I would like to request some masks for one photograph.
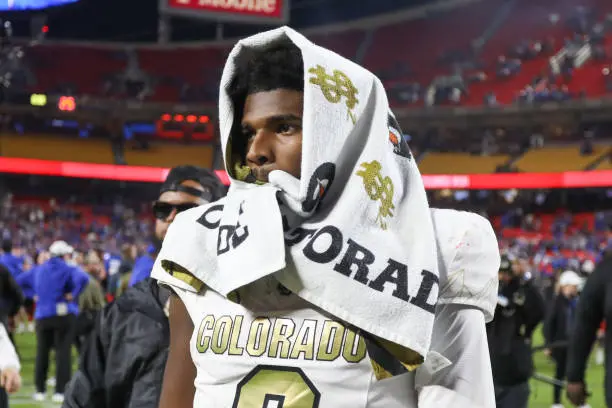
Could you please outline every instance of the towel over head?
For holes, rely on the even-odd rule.
[[[421,362],[429,349],[438,292],[437,258],[434,231],[421,175],[391,111],[383,85],[377,77],[362,67],[328,50],[318,46],[287,26],[240,40],[230,53],[222,75],[219,106],[220,133],[228,173],[232,183],[228,195],[219,201],[180,213],[171,225],[154,268],[153,277],[171,274],[172,283],[187,290],[211,289],[233,301],[240,301],[240,292],[259,279],[273,278],[306,301],[390,345],[415,351]],[[241,121],[228,90],[240,64],[256,50],[261,51],[287,39],[300,49],[304,66],[301,178],[297,178],[281,170],[272,171],[266,184],[258,185],[241,181],[233,161],[233,126]]]

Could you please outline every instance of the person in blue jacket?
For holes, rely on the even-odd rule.
[[[56,241],[49,247],[50,259],[39,267],[34,274],[34,288],[36,299],[36,308],[34,316],[36,321],[37,350],[35,366],[35,380],[36,392],[33,397],[37,401],[45,400],[46,384],[49,362],[49,355],[51,348],[55,348],[56,368],[56,388],[52,400],[56,402],[62,402],[64,390],[71,376],[72,361],[71,346],[73,339],[73,326],[78,310],[76,300],[89,281],[88,275],[77,267],[68,263],[74,249],[64,241]]]
[[[15,280],[22,290],[24,297],[24,307],[28,317],[33,317],[34,309],[34,299],[36,294],[34,289],[36,272],[49,258],[49,253],[43,250],[38,252],[36,256],[36,263],[32,268],[18,275]],[[34,325],[32,324],[28,327],[28,331],[34,331]]]
[[[131,287],[150,276],[155,260],[157,251],[154,245],[152,244],[146,248],[146,253],[142,255],[135,260],[134,265],[131,276],[130,275],[129,287]]]
[[[16,277],[23,272],[23,257],[16,256],[12,253],[13,247],[11,240],[7,239],[2,242],[2,253],[0,256],[0,264],[2,264],[10,271],[13,277]]]

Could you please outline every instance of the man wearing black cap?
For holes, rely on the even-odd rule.
[[[151,256],[150,268],[143,267],[132,275],[131,287],[113,303],[108,305],[101,313],[96,322],[96,328],[82,354],[79,369],[73,378],[65,395],[63,407],[76,408],[88,408],[157,407],[169,345],[169,329],[167,315],[167,305],[170,293],[168,289],[162,288],[148,277],[155,257]],[[155,232],[156,248],[160,247],[169,226],[177,214],[183,211],[221,198],[225,193],[225,188],[212,171],[192,166],[179,166],[171,170],[161,188],[160,195],[153,207],[156,219]]]
[[[159,197],[152,207],[156,219],[155,230],[155,253],[146,255],[137,261],[131,276],[129,286],[133,286],[139,282],[149,277],[152,269],[156,254],[159,249],[169,227],[178,213],[205,203],[216,201],[215,197],[220,197],[225,194],[219,190],[224,188],[214,173],[192,166],[179,166],[171,170],[161,188]]]
[[[521,261],[512,261],[507,255],[502,255],[499,273],[499,287],[498,302],[495,312],[494,320],[487,325],[487,330],[495,390],[497,408],[527,408],[530,391],[528,381],[533,371],[533,361],[531,349],[531,339],[533,331],[543,319],[545,312],[544,300],[531,281],[525,278],[523,269],[524,265]]]

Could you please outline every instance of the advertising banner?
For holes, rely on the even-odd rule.
[[[163,14],[206,19],[219,21],[232,22],[261,23],[264,24],[283,24],[288,21],[289,13],[289,0],[160,0],[160,9]]]

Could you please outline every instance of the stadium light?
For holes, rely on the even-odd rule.
[[[76,102],[74,97],[70,96],[62,96],[59,98],[58,105],[58,109],[61,111],[67,112],[71,112],[75,111],[76,107]]]
[[[46,105],[47,103],[47,96],[44,94],[32,94],[30,97],[30,102],[31,106],[36,106],[41,107]]]

